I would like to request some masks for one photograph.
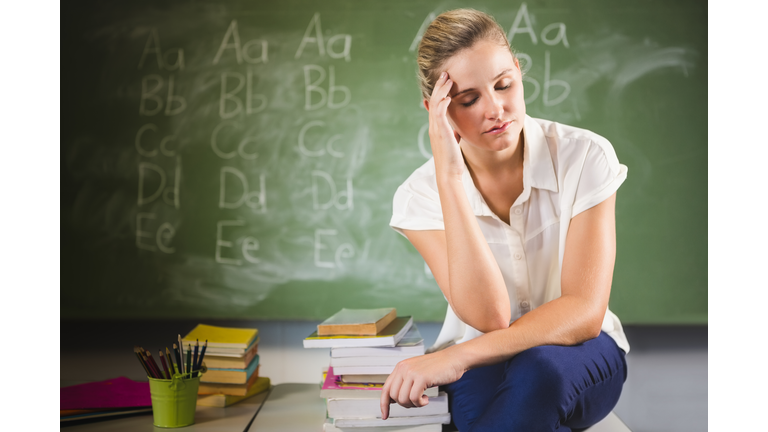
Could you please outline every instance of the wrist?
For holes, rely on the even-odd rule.
[[[451,346],[442,351],[451,358],[453,366],[456,370],[458,372],[462,374],[468,370],[473,369],[472,360],[472,353],[466,349],[465,343],[462,343]]]
[[[450,170],[438,170],[436,173],[436,179],[438,187],[444,187],[448,188],[458,186],[463,186],[462,173]]]

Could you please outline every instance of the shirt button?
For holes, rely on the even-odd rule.
[[[528,308],[529,304],[527,301],[522,301],[520,304],[521,308]]]
[[[520,253],[516,253],[515,252],[514,257],[516,260],[520,260],[522,259],[522,255]]]
[[[522,209],[518,207],[514,211],[515,214],[518,215],[522,214]]]

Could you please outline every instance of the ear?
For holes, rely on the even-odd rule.
[[[518,58],[515,55],[514,59],[514,63],[517,69],[522,73],[522,71],[519,62]]]
[[[428,100],[424,99],[423,102],[425,108],[429,113],[429,104]]]

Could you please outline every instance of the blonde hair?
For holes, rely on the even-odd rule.
[[[438,77],[442,67],[447,60],[462,50],[470,48],[479,41],[490,40],[509,48],[509,44],[506,35],[500,25],[488,14],[472,9],[458,9],[444,12],[435,18],[424,33],[418,47],[417,60],[417,73],[423,98],[429,100]]]

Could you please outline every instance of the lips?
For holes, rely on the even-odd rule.
[[[508,121],[495,126],[492,128],[484,132],[484,134],[499,134],[504,132],[508,129],[511,124],[511,121]]]

